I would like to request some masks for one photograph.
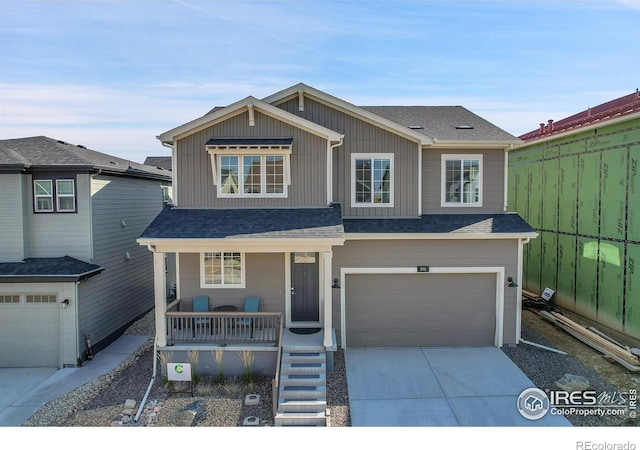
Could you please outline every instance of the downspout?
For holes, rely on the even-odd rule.
[[[177,168],[176,160],[175,149],[174,145],[169,144],[165,142],[161,142],[163,146],[171,149],[171,169],[172,173],[171,177],[171,181],[173,200],[173,205],[178,206],[177,181],[178,177],[176,168]]]
[[[137,423],[142,412],[145,404],[149,395],[156,378],[157,366],[157,359],[156,354],[157,348],[156,343],[157,345],[157,331],[154,336],[153,357],[153,369],[152,376],[147,389],[138,409],[138,411],[133,421]]]
[[[327,204],[329,205],[333,203],[333,150],[338,147],[342,145],[344,140],[344,136],[341,136],[339,142],[333,145],[329,145],[328,149],[327,158]]]
[[[528,237],[523,239],[519,239],[518,245],[517,266],[517,275],[516,282],[518,286],[516,289],[517,300],[516,315],[517,313],[516,324],[516,339],[517,337],[516,345],[522,341],[522,331],[521,327],[522,313],[522,288],[523,280],[522,282],[523,259],[523,251],[524,245],[528,244],[532,238]]]

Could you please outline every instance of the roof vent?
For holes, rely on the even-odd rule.
[[[57,143],[65,145],[67,145],[67,142],[61,140],[57,140]]]
[[[416,129],[414,130],[420,129],[424,129],[424,127],[419,125],[410,125],[409,128],[412,129]]]
[[[454,127],[457,129],[464,130],[474,129],[475,128],[471,125],[458,125]]]
[[[115,165],[119,165],[119,163],[114,161],[110,161],[110,164]]]

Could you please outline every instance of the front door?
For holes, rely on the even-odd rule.
[[[291,254],[292,279],[291,292],[291,322],[319,322],[319,254],[311,252],[297,252]]]

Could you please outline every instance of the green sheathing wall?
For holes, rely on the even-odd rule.
[[[554,299],[557,304],[636,338],[640,338],[640,260],[640,180],[637,175],[640,158],[640,118],[635,118],[539,143],[533,143],[510,153],[509,158],[508,198],[509,210],[517,212],[539,232],[539,236],[526,246],[523,255],[523,289],[541,293],[547,286],[557,291]]]

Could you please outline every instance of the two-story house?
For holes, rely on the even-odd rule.
[[[285,333],[317,332],[322,346],[329,352],[338,348],[410,346],[500,346],[520,341],[521,279],[523,246],[538,234],[519,215],[506,211],[507,150],[522,141],[461,106],[399,106],[359,107],[301,83],[260,100],[251,96],[158,135],[160,142],[172,148],[174,207],[163,210],[137,241],[154,253],[156,280],[157,345],[160,351],[218,348],[228,352],[242,347],[232,344],[274,341],[263,334],[275,326],[268,315],[280,315]],[[213,308],[242,311],[245,298],[258,296],[260,315],[253,315],[251,333],[240,338],[229,329],[232,312],[215,312]],[[167,307],[163,264],[165,254],[177,255],[177,303]],[[193,312],[191,301],[205,296],[209,313]],[[196,319],[208,319],[202,335]]]
[[[170,171],[143,165],[54,139],[39,137],[0,140],[0,295],[0,367],[52,366],[57,367],[75,366],[111,343],[134,321],[154,307],[153,274],[153,259],[147,250],[137,245],[136,239],[163,208],[163,193],[171,183]],[[166,279],[171,287],[175,279],[169,263]]]

